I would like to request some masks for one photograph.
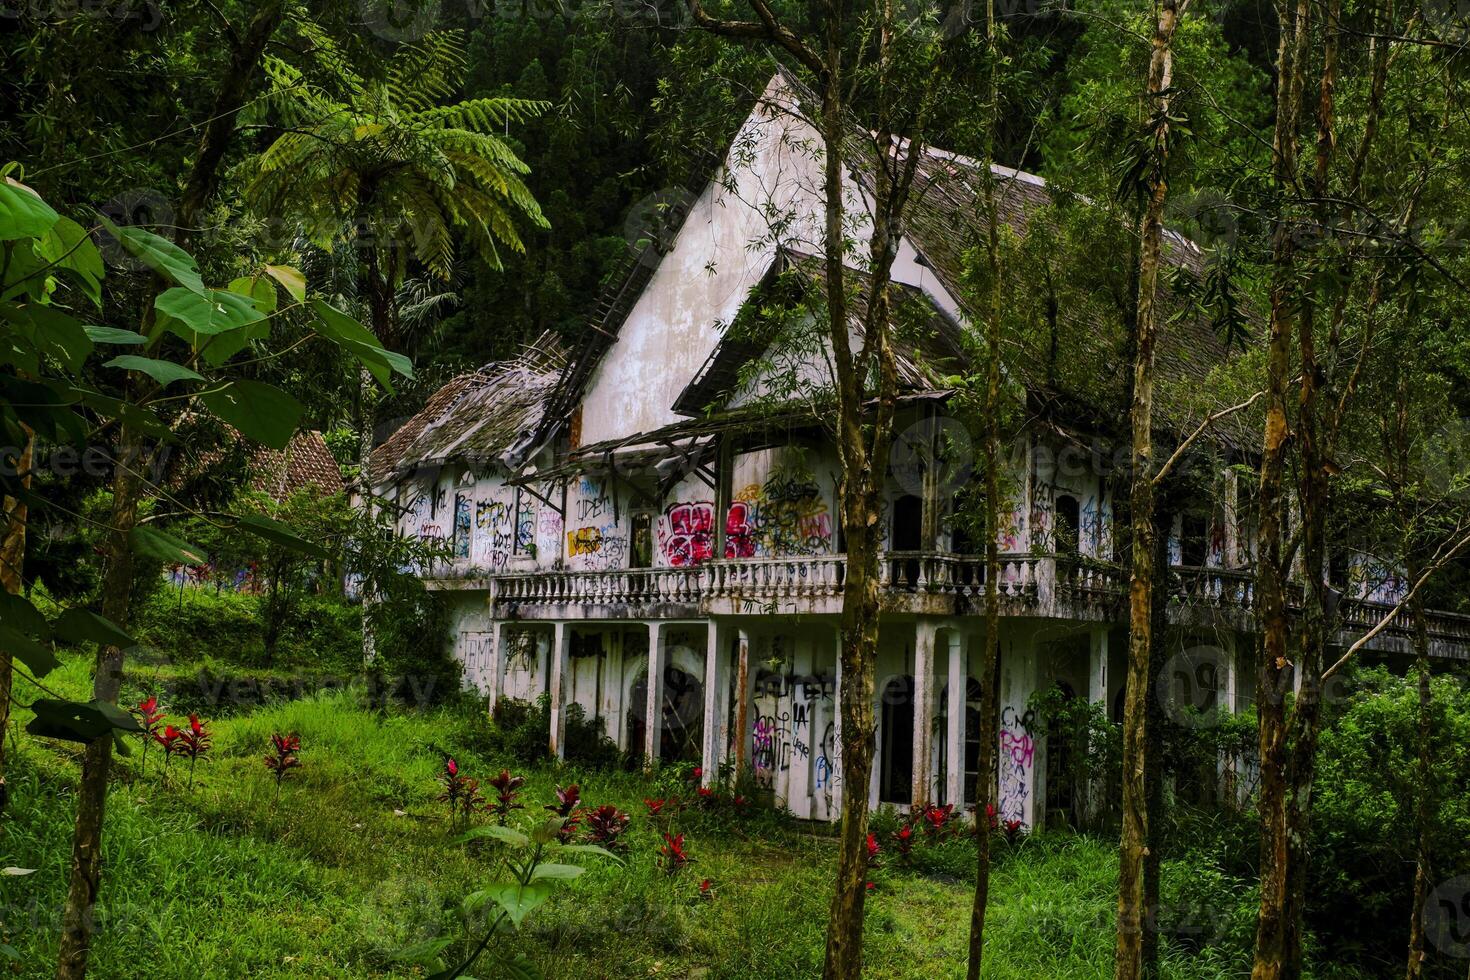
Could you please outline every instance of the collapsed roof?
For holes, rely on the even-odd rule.
[[[440,465],[451,460],[481,465],[498,464],[512,468],[518,466],[543,420],[547,398],[568,364],[565,346],[549,332],[524,349],[517,358],[493,363],[454,378],[433,394],[424,407],[373,452],[368,470],[375,485],[419,467]]]

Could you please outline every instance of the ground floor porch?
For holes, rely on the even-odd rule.
[[[505,697],[531,701],[546,695],[550,706],[549,747],[554,755],[565,755],[567,718],[575,711],[621,748],[651,764],[684,760],[701,764],[707,783],[723,770],[749,773],[764,795],[803,819],[836,820],[843,798],[840,637],[836,616],[720,616],[698,619],[492,620],[486,598],[474,591],[452,593],[455,650],[467,683],[495,704]],[[882,620],[874,686],[875,758],[866,795],[872,807],[954,803],[958,811],[972,807],[977,795],[983,623],[977,618],[906,616]],[[1078,823],[1100,790],[1072,777],[1067,754],[1079,750],[1038,715],[1032,695],[1055,689],[1062,698],[1087,698],[1121,721],[1126,635],[1115,625],[1007,617],[1000,626],[998,808],[1002,820],[1017,820],[1027,828],[1050,822]],[[1200,711],[1233,710],[1255,692],[1242,639],[1227,630],[1176,637],[1160,696]]]

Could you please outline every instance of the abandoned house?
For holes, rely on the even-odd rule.
[[[831,384],[822,340],[810,317],[772,315],[782,296],[821,294],[821,141],[798,109],[802,94],[777,74],[740,129],[712,180],[672,199],[675,213],[635,249],[627,271],[607,294],[576,351],[543,340],[522,356],[455,379],[373,454],[371,482],[406,534],[445,540],[453,559],[422,573],[452,603],[455,657],[488,700],[550,698],[552,751],[565,753],[567,714],[577,709],[623,749],[650,759],[701,761],[707,781],[725,764],[746,766],[777,804],[806,819],[836,820],[843,792],[864,792],[872,804],[971,803],[976,794],[984,558],[960,519],[978,445],[952,410],[950,379],[967,364],[963,332],[973,329],[964,265],[979,222],[981,174],[972,159],[927,151],[892,275],[906,313],[896,341],[902,392],[884,514],[883,614],[876,674],[876,753],[869,787],[841,783],[838,630],[844,568],[836,451],[813,393]],[[1086,802],[1059,762],[1068,750],[1027,703],[1043,689],[1098,702],[1121,718],[1127,580],[1114,552],[1115,475],[1099,464],[1098,433],[1119,431],[1121,362],[1081,312],[1063,310],[1064,363],[1104,379],[1092,392],[1059,393],[1051,369],[1019,363],[1012,372],[1031,410],[1006,464],[1011,511],[1001,530],[1000,816],[1029,825],[1072,817]],[[1223,425],[1209,438],[1213,470],[1200,478],[1200,501],[1178,509],[1171,534],[1170,681],[1196,709],[1230,711],[1254,698],[1250,511],[1246,484],[1231,471],[1257,434]],[[1200,316],[1172,315],[1159,343],[1159,376],[1185,391],[1228,355],[1218,335]],[[1376,619],[1403,591],[1390,566],[1344,548],[1333,565],[1344,575],[1343,636]],[[1051,200],[1040,177],[994,167],[1003,220],[1019,230]],[[1470,620],[1436,613],[1430,622],[1436,656],[1465,656]],[[1160,397],[1161,424],[1187,432],[1201,417],[1186,401]],[[1198,272],[1201,251],[1171,233],[1167,259]],[[1373,643],[1380,652],[1406,649],[1405,633],[1388,629]],[[867,184],[853,172],[850,213],[862,215]]]

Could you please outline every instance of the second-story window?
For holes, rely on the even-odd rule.
[[[1208,522],[1203,516],[1195,514],[1185,514],[1181,520],[1181,564],[1188,567],[1202,567],[1206,565],[1209,546],[1209,529]]]
[[[629,568],[650,568],[653,563],[653,514],[646,512],[639,512],[631,515],[631,540]]]
[[[1057,497],[1055,503],[1056,524],[1055,529],[1055,552],[1059,555],[1078,555],[1080,546],[1079,532],[1080,524],[1080,509],[1078,500],[1073,496],[1064,494]]]

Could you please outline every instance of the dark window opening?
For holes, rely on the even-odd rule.
[[[1056,497],[1055,506],[1056,521],[1055,534],[1055,550],[1058,555],[1078,555],[1080,548],[1080,508],[1078,500],[1069,494]]]
[[[882,763],[879,791],[880,801],[906,805],[912,803],[914,718],[913,677],[903,676],[889,681],[883,692],[880,718]]]
[[[632,515],[631,524],[631,535],[629,568],[650,568],[653,562],[653,516],[645,512]]]

